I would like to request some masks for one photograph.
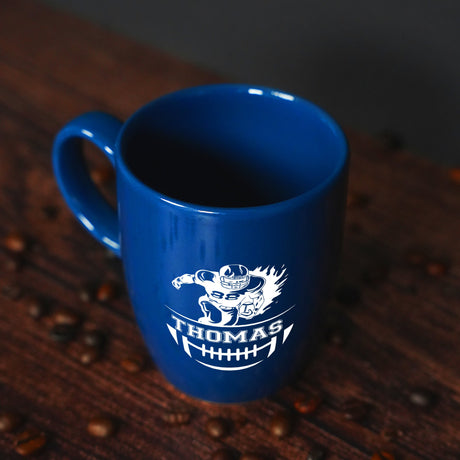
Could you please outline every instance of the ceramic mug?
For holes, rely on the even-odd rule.
[[[324,111],[304,99],[273,89],[246,85],[220,84],[185,89],[159,98],[141,108],[123,123],[110,115],[99,112],[86,113],[69,122],[56,136],[53,149],[53,163],[57,182],[68,205],[87,230],[122,259],[130,298],[144,340],[157,366],[170,382],[183,392],[204,400],[229,403],[253,400],[267,396],[289,381],[303,366],[313,351],[325,302],[331,290],[338,265],[344,218],[348,163],[347,141],[341,129]],[[81,139],[91,141],[107,155],[116,171],[117,193],[117,211],[109,206],[90,179],[81,151]]]

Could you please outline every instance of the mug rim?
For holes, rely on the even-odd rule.
[[[192,212],[215,215],[238,215],[257,212],[268,213],[283,211],[288,208],[295,207],[319,194],[331,185],[347,166],[349,158],[349,147],[347,139],[339,124],[325,111],[313,103],[301,97],[279,90],[265,86],[245,84],[218,83],[212,84],[195,86],[171,92],[152,100],[135,111],[123,124],[117,136],[115,145],[116,156],[115,160],[117,168],[122,172],[129,182],[168,205]],[[141,181],[127,165],[122,153],[122,140],[129,126],[133,124],[140,116],[158,102],[173,99],[180,95],[189,96],[197,95],[201,93],[207,93],[211,91],[238,93],[242,92],[272,98],[279,98],[285,100],[289,103],[300,104],[308,107],[311,112],[330,128],[331,132],[336,139],[339,152],[339,157],[331,173],[317,184],[305,191],[287,199],[261,205],[242,207],[223,207],[203,205],[170,197],[162,192],[150,187]]]

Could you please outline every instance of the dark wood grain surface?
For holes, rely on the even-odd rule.
[[[224,446],[239,458],[251,451],[266,459],[307,459],[312,448],[319,446],[329,459],[355,459],[458,460],[460,456],[460,198],[460,185],[450,179],[447,171],[405,151],[388,149],[383,141],[348,131],[352,152],[350,195],[338,296],[331,301],[331,328],[321,349],[300,379],[268,399],[235,407],[204,404],[181,395],[168,385],[150,360],[140,372],[130,374],[119,364],[126,355],[146,353],[122,284],[121,266],[78,225],[60,196],[51,171],[50,152],[53,136],[66,121],[81,112],[95,109],[106,110],[122,118],[155,97],[178,88],[222,80],[216,76],[29,0],[3,0],[0,4],[0,233],[3,243],[0,252],[0,413],[20,413],[23,423],[11,433],[0,433],[0,459],[20,458],[15,445],[20,432],[33,427],[46,434],[47,441],[39,459],[205,459]],[[54,342],[49,335],[57,310],[64,308],[80,313],[82,319],[76,339],[64,345]],[[89,365],[80,364],[83,332],[94,327],[104,330],[108,341],[101,359]],[[82,302],[79,295],[81,285],[109,281],[120,285],[120,293],[114,300]],[[117,420],[118,430],[110,438],[95,438],[86,431],[89,420],[102,412]],[[5,238],[14,230],[27,237],[28,244],[20,271],[11,266],[12,255]],[[291,433],[280,439],[271,433],[271,419],[279,411],[288,411],[294,424]],[[218,440],[209,436],[205,426],[210,416],[223,416],[229,423],[228,433]],[[37,321],[29,316],[28,308],[32,294],[47,299],[50,313]],[[309,415],[296,411],[296,401],[319,394],[323,402]],[[167,421],[177,412],[191,415],[188,424],[172,424]],[[363,416],[347,407],[351,400],[357,400],[368,409]],[[90,159],[98,169],[103,159],[89,149]]]

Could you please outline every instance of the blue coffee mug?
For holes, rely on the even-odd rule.
[[[348,169],[348,146],[342,130],[323,110],[301,98],[269,88],[234,84],[219,84],[186,89],[166,95],[142,107],[124,123],[105,113],[95,112],[86,113],[69,122],[56,136],[53,149],[53,165],[58,184],[68,205],[87,230],[122,259],[130,298],[145,342],[157,366],[170,382],[185,393],[204,400],[226,403],[243,402],[264,397],[277,390],[302,369],[314,350],[326,301],[333,285],[339,259],[343,227]],[[108,156],[116,171],[118,210],[107,203],[91,180],[81,152],[81,139],[90,140]]]

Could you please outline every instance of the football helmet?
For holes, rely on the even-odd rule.
[[[233,290],[240,290],[245,288],[249,285],[250,281],[250,275],[248,269],[244,265],[238,264],[230,264],[222,267],[219,272],[219,276],[222,287]]]

